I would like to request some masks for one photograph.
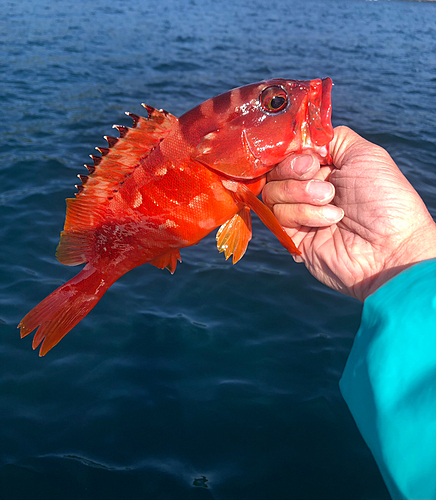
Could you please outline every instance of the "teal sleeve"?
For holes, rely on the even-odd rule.
[[[436,499],[436,259],[422,262],[407,269],[386,283],[365,301],[360,328],[357,334],[340,383],[340,388],[361,433],[376,461],[393,499]]]

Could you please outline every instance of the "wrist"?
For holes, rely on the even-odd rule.
[[[381,270],[368,279],[366,283],[362,283],[361,296],[361,300],[363,301],[387,282],[404,270],[420,262],[436,258],[436,224],[432,220],[429,225],[416,231],[405,240],[400,243],[386,258]]]

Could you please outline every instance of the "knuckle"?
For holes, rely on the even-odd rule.
[[[272,202],[271,189],[273,186],[272,187],[271,183],[267,183],[264,187],[262,191],[262,199],[265,204],[269,206],[272,206],[273,204]]]
[[[296,204],[294,207],[294,211],[295,217],[299,220],[301,220],[305,218],[307,214],[307,206],[303,204]]]
[[[295,201],[295,185],[294,181],[288,179],[281,182],[281,194],[284,202],[291,202]]]

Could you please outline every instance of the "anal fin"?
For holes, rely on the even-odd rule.
[[[179,250],[175,250],[164,254],[148,262],[152,265],[160,269],[164,269],[165,268],[169,270],[172,275],[175,271],[177,266],[177,261],[182,262],[181,256]]]
[[[235,264],[242,258],[246,251],[249,242],[252,236],[252,229],[250,209],[245,207],[220,227],[216,236],[218,252],[224,252],[226,260],[233,254],[233,264]]]

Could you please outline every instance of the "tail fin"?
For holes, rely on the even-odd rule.
[[[18,326],[21,330],[22,338],[38,328],[32,344],[34,350],[42,343],[39,356],[43,356],[53,347],[75,326],[88,314],[115,280],[110,279],[88,263],[79,274],[53,292],[27,314],[21,321]]]

